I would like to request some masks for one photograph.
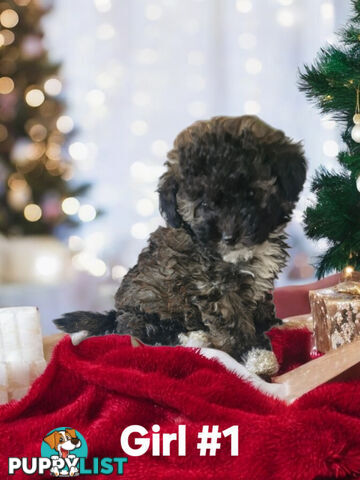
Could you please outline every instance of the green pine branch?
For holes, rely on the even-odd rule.
[[[356,181],[360,174],[360,145],[351,139],[356,102],[356,92],[360,85],[360,0],[352,0],[353,13],[348,25],[339,32],[340,45],[328,47],[321,49],[313,65],[305,65],[300,75],[299,87],[323,114],[329,115],[342,126],[341,134],[347,148],[338,154],[339,171],[328,171],[322,166],[315,174],[311,188],[316,198],[315,202],[306,209],[304,219],[306,234],[313,240],[327,239],[328,248],[317,260],[317,274],[319,278],[333,271],[340,271],[349,264],[360,271],[360,193],[357,188]]]

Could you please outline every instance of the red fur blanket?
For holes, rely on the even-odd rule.
[[[215,361],[201,357],[196,351],[184,348],[158,347],[132,348],[128,337],[112,336],[89,339],[77,347],[72,346],[67,337],[59,344],[46,371],[34,384],[30,392],[23,400],[0,408],[0,478],[42,478],[19,473],[8,477],[8,457],[39,457],[43,436],[56,427],[67,426],[78,430],[87,441],[90,457],[116,457],[125,456],[120,447],[120,434],[127,425],[138,424],[150,429],[153,424],[159,424],[162,432],[176,432],[179,424],[187,425],[187,454],[184,458],[176,455],[155,457],[150,452],[138,457],[130,457],[124,467],[124,478],[140,480],[177,479],[302,480],[340,478],[360,478],[360,382],[325,385],[306,395],[290,406],[261,394]],[[221,431],[233,425],[239,425],[239,456],[230,456],[230,438],[221,440],[221,449],[213,456],[201,457],[196,446],[198,433],[204,425],[219,425]],[[277,354],[283,365],[295,365],[308,359],[307,346],[308,334],[303,331],[274,331],[271,336]],[[110,478],[102,475],[93,476],[81,475],[80,478]]]

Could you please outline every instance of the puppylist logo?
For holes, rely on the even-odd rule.
[[[41,447],[41,457],[37,457],[27,458],[9,457],[8,470],[9,475],[14,475],[17,471],[21,471],[27,475],[32,475],[37,474],[42,475],[49,471],[52,476],[63,478],[66,477],[77,477],[83,475],[109,475],[115,472],[119,475],[123,475],[123,466],[127,461],[127,457],[103,458],[94,457],[92,460],[92,469],[84,464],[88,454],[88,448],[84,437],[75,429],[68,427],[58,427],[49,432],[43,439]]]

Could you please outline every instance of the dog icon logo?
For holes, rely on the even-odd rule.
[[[81,434],[73,428],[65,427],[61,427],[53,430],[44,437],[41,449],[41,456],[44,457],[50,458],[52,462],[52,467],[50,470],[51,476],[62,477],[75,477],[80,475],[79,464],[80,457],[87,457],[87,446],[85,440]]]

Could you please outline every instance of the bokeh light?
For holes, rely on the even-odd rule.
[[[15,27],[18,23],[19,21],[19,17],[16,11],[15,11],[11,9],[5,9],[0,15],[0,23],[6,28],[11,28]]]
[[[323,152],[326,156],[331,157],[335,157],[338,155],[339,151],[339,146],[337,142],[333,140],[326,140],[323,144]]]
[[[277,13],[276,18],[278,23],[282,26],[286,27],[290,27],[294,25],[295,19],[294,13],[291,10],[283,8],[285,9],[280,9]]]
[[[65,134],[66,134],[72,131],[74,127],[74,122],[71,117],[66,115],[63,115],[58,118],[56,125],[59,131]]]
[[[256,115],[261,111],[261,107],[258,101],[254,100],[246,100],[244,104],[244,110],[246,114],[252,115]]]
[[[96,217],[97,213],[95,207],[89,204],[85,204],[79,207],[78,215],[81,221],[85,222],[89,222],[93,221]]]
[[[28,222],[35,222],[39,220],[42,216],[42,211],[39,205],[35,204],[28,204],[24,209],[24,216]]]
[[[56,96],[60,94],[62,90],[62,85],[61,81],[55,78],[49,78],[44,84],[44,89],[47,94],[52,96]]]
[[[0,94],[8,94],[13,91],[14,87],[14,81],[9,77],[1,77],[0,80]]]
[[[251,11],[253,6],[251,0],[237,0],[236,3],[236,9],[241,13],[247,13]]]
[[[145,135],[148,131],[148,123],[142,120],[138,120],[133,122],[132,121],[130,128],[132,133],[137,136],[141,136]]]
[[[44,93],[39,89],[35,88],[28,90],[25,95],[25,99],[28,105],[32,107],[37,107],[41,105],[44,102],[45,98]]]
[[[80,203],[78,199],[74,197],[69,197],[65,199],[64,199],[62,203],[62,208],[63,212],[67,215],[74,215],[78,212],[80,207]]]

